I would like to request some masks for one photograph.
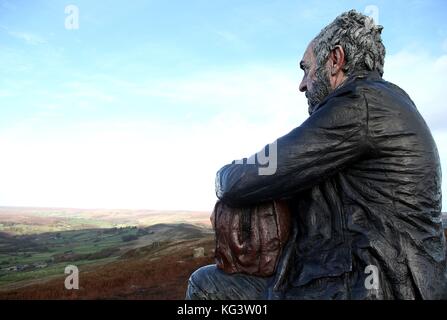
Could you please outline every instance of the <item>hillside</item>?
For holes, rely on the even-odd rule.
[[[146,226],[142,225],[130,225],[144,216],[129,217],[93,212],[74,212],[87,228],[37,233],[35,228],[41,223],[42,228],[79,227],[79,220],[72,221],[73,215],[63,216],[53,213],[43,215],[29,212],[22,213],[17,220],[10,220],[10,214],[0,214],[0,224],[6,225],[7,233],[0,228],[0,299],[183,299],[190,274],[199,267],[214,262],[214,234],[209,226],[204,223],[190,224],[178,221],[179,213],[171,215],[174,219],[169,223],[159,223]],[[76,265],[80,272],[80,290],[65,290],[64,285],[65,276],[64,271],[67,265]],[[193,253],[196,248],[204,248],[204,256],[194,258]],[[14,233],[13,223],[25,225],[19,232]],[[53,225],[45,225],[42,219],[49,219]],[[95,226],[93,221],[100,221],[102,227]],[[443,214],[443,220],[447,223],[447,215]],[[179,221],[187,220],[187,216],[183,216]],[[31,215],[37,220],[30,220]]]
[[[162,291],[166,299],[182,298],[180,294],[189,274],[199,266],[212,262],[214,241],[209,219],[209,213],[203,212],[135,210],[93,210],[46,208],[0,208],[0,298],[12,299],[21,298],[29,299],[66,298],[95,299],[137,297],[147,299],[157,296],[154,288],[162,288],[171,285],[173,291]],[[66,265],[75,265],[80,269],[81,290],[75,292],[67,291],[64,287]],[[205,257],[193,258],[193,250],[196,246],[205,247]],[[169,274],[173,275],[170,284],[162,284],[162,278]]]
[[[44,281],[37,281],[26,286],[15,288],[0,289],[0,299],[184,299],[188,279],[191,273],[201,266],[213,263],[214,247],[214,238],[211,234],[200,239],[167,241],[154,245],[145,246],[127,251],[121,258],[109,263],[97,266],[87,266],[79,268],[80,272],[79,280],[80,286],[79,290],[68,291],[64,287],[64,276],[60,276]],[[205,250],[205,257],[193,258],[193,249],[202,246]]]

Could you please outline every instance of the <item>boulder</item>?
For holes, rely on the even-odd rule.
[[[193,249],[193,257],[196,258],[204,257],[204,253],[205,253],[204,247],[200,247]]]

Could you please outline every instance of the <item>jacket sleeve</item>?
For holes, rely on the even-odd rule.
[[[216,181],[216,194],[218,198],[230,205],[249,205],[265,201],[279,199],[286,199],[301,191],[311,187],[341,170],[363,155],[368,148],[368,113],[366,101],[363,96],[350,94],[331,98],[309,117],[304,123],[276,141],[276,143],[268,145],[262,150],[242,164],[234,162],[223,167],[217,172]]]

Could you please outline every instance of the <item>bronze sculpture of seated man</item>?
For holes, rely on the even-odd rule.
[[[217,196],[224,204],[235,207],[248,207],[279,200],[287,202],[291,219],[289,240],[282,250],[275,272],[268,277],[241,273],[228,274],[214,265],[203,267],[191,275],[186,299],[442,299],[446,297],[447,274],[445,238],[441,222],[441,168],[436,146],[429,129],[410,97],[399,87],[383,79],[385,50],[381,37],[382,28],[366,16],[353,10],[340,15],[311,41],[300,63],[304,73],[299,89],[307,95],[310,116],[304,123],[276,141],[275,148],[277,167],[273,174],[260,174],[258,161],[228,164],[218,171],[216,182]]]

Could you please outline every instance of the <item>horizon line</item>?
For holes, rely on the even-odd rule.
[[[180,209],[159,209],[137,208],[112,208],[90,207],[69,207],[47,206],[30,206],[24,205],[26,206],[10,205],[0,205],[0,209],[36,209],[69,210],[91,210],[89,211],[98,210],[105,210],[128,211],[149,211],[182,212],[189,212],[193,213],[196,212],[205,213],[213,211],[211,210],[202,210]]]

